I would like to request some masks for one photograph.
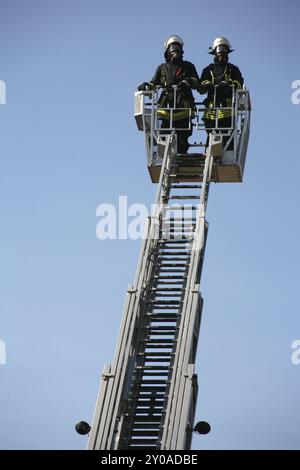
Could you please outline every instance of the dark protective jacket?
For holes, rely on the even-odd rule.
[[[243,88],[244,80],[238,67],[230,63],[224,64],[216,64],[212,63],[203,70],[199,81],[198,91],[202,94],[207,93],[206,85],[217,85],[221,82],[227,82],[229,86],[220,86],[216,88],[212,87],[208,90],[208,95],[204,103],[207,108],[218,107],[231,107],[232,103],[232,86],[234,89]],[[218,112],[218,119],[229,117],[232,115],[231,109],[220,109]],[[209,110],[204,113],[204,118],[212,120],[216,118],[216,112],[213,110]],[[216,100],[214,104],[214,94],[216,91]]]
[[[174,107],[174,104],[176,108],[194,108],[194,98],[191,89],[181,88],[180,83],[184,80],[186,80],[192,89],[197,89],[199,78],[195,66],[190,62],[186,61],[182,61],[178,64],[164,63],[157,67],[156,71],[150,83],[154,89],[158,86],[163,88],[162,92],[159,99],[159,105],[161,108]],[[189,116],[189,111],[180,111],[180,110],[173,114],[173,119],[177,120],[185,118]],[[169,112],[166,110],[160,110],[159,115],[162,118],[169,119]],[[174,101],[174,90],[171,85],[179,85],[176,95],[176,104]]]

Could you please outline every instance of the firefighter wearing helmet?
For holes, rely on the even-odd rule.
[[[232,111],[228,108],[232,106],[232,94],[234,89],[243,87],[244,80],[238,67],[229,62],[229,55],[233,50],[229,41],[224,37],[217,37],[209,49],[209,53],[214,56],[213,62],[203,70],[200,78],[198,90],[202,95],[207,93],[207,97],[204,102],[206,108],[221,107],[217,111],[212,109],[208,109],[204,114],[203,120],[208,134],[212,131],[208,130],[216,127],[216,117],[218,117],[218,128],[230,128],[232,123]]]
[[[191,109],[193,110],[195,106],[192,90],[197,88],[199,79],[195,66],[190,62],[183,60],[183,40],[177,35],[173,35],[168,37],[164,44],[165,51],[164,53],[165,63],[158,66],[151,81],[142,83],[138,88],[139,91],[146,90],[153,90],[157,87],[163,88],[159,100],[159,107],[165,109],[158,109],[158,116],[162,122],[162,128],[170,128],[170,111],[166,108],[182,108],[173,112],[172,124],[172,128],[181,129],[176,131],[178,148],[177,152],[183,154],[187,153],[189,146],[188,139],[192,132],[192,126],[190,121]],[[177,85],[176,98],[176,103],[173,85]]]

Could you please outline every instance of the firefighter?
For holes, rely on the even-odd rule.
[[[238,67],[229,62],[229,55],[233,50],[228,40],[224,37],[217,37],[209,49],[209,53],[214,56],[214,62],[212,63],[203,70],[200,78],[198,90],[202,95],[207,93],[207,97],[204,102],[206,108],[221,107],[227,108],[232,106],[232,99],[234,90],[243,87],[244,80]],[[207,143],[208,145],[209,134],[213,128],[229,128],[233,126],[232,117],[232,109],[217,110],[218,121],[216,123],[216,110],[208,109],[204,114],[203,120],[208,134]],[[223,141],[224,145],[228,142],[229,137],[224,137]],[[233,143],[229,143],[228,149],[233,149]]]
[[[164,46],[165,50],[164,57],[166,62],[158,66],[151,81],[142,83],[138,88],[139,91],[146,90],[153,90],[157,87],[161,87],[162,89],[158,104],[160,108],[186,108],[173,112],[173,119],[170,123],[170,111],[167,109],[158,109],[157,114],[162,122],[162,128],[170,128],[170,125],[177,130],[177,143],[178,145],[177,152],[183,154],[187,153],[189,146],[188,139],[192,134],[192,126],[190,118],[195,107],[192,89],[197,89],[199,78],[195,66],[190,62],[183,60],[183,40],[177,35],[172,35],[166,39]],[[176,103],[175,98],[173,85],[177,85],[176,96]]]

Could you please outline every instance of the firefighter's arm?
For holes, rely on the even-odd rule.
[[[204,69],[198,82],[197,89],[200,94],[205,94],[212,90],[214,85],[212,81],[212,78],[210,74],[208,68]]]
[[[192,63],[190,63],[188,72],[188,76],[185,77],[186,82],[187,81],[191,88],[196,90],[198,86],[199,77],[195,67]]]
[[[240,89],[243,87],[244,81],[243,77],[238,67],[235,67],[233,71],[231,79],[232,83],[232,84],[235,88]]]
[[[160,67],[157,67],[157,68],[153,77],[150,82],[144,82],[138,86],[138,90],[140,91],[144,91],[155,90],[156,86],[162,85],[161,84],[161,72]]]

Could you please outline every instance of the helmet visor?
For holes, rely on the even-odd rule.
[[[171,43],[168,48],[168,49],[170,53],[175,52],[182,52],[182,48],[181,44],[177,43]]]
[[[215,53],[228,53],[229,51],[229,50],[228,46],[221,44],[222,45],[218,45],[215,49]]]

